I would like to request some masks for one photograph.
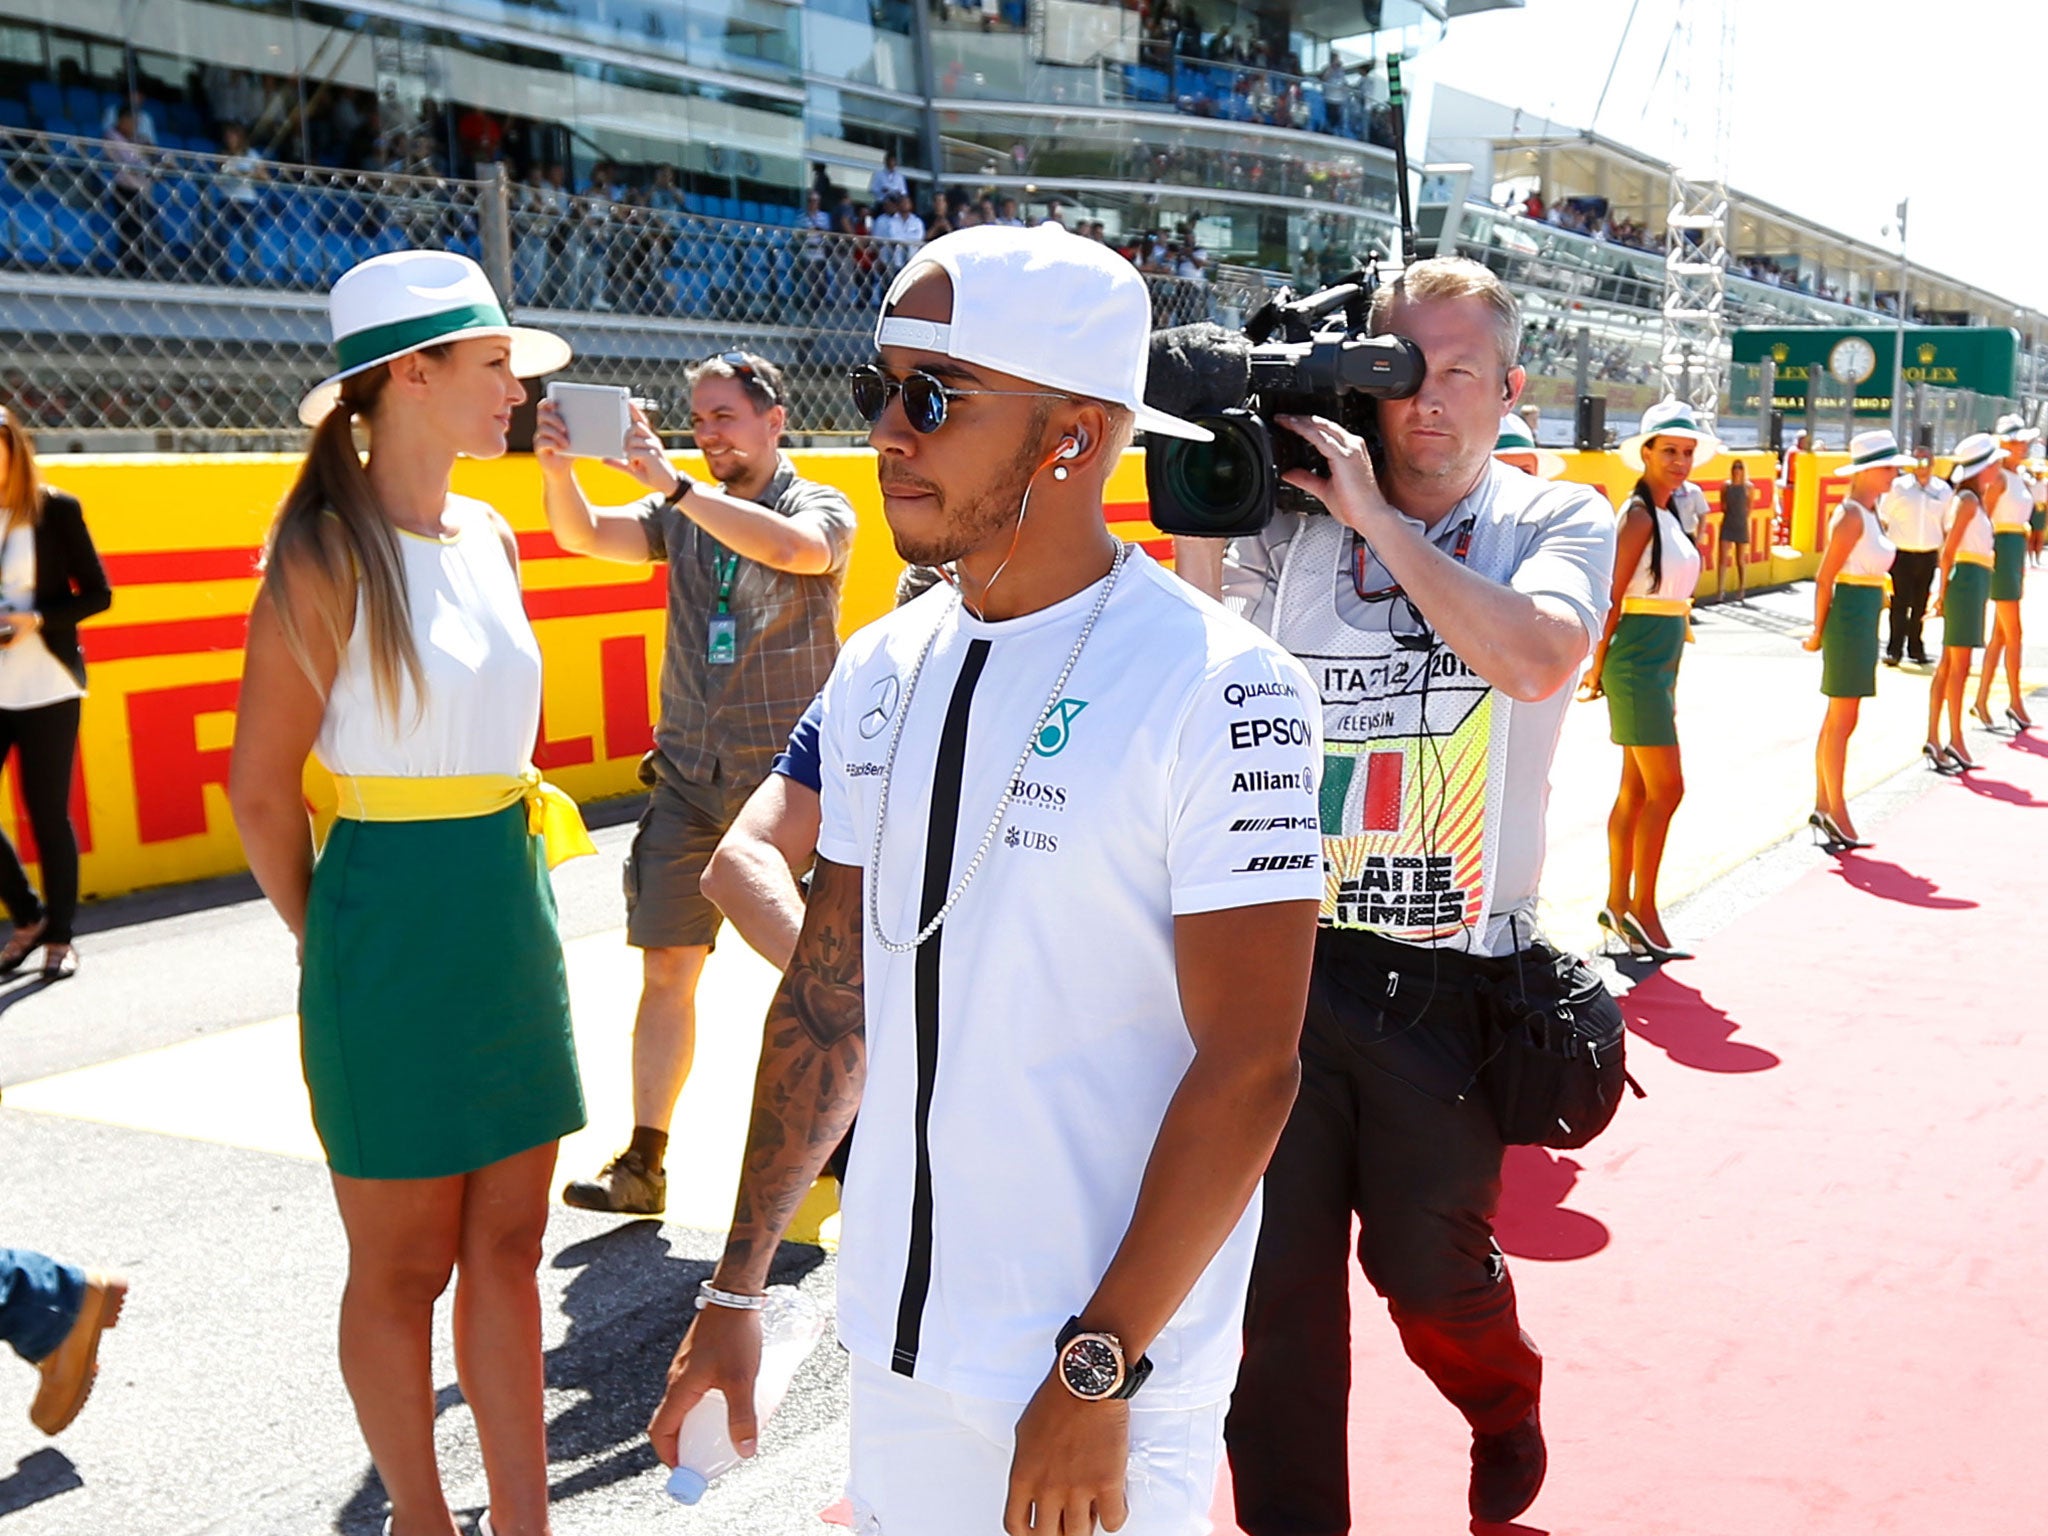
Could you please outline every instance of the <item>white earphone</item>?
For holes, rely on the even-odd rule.
[[[1088,439],[1084,431],[1076,431],[1065,439],[1055,456],[1055,460],[1069,460],[1077,458],[1087,446]],[[1054,469],[1054,479],[1064,481],[1068,476],[1068,470],[1062,465]]]

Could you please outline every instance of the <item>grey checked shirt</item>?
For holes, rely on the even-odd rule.
[[[709,619],[716,612],[719,586],[716,563],[723,547],[678,508],[662,508],[660,496],[646,498],[642,514],[651,559],[668,561],[670,573],[656,743],[667,774],[684,782],[749,787],[762,781],[804,710],[821,689],[837,657],[841,590],[857,524],[854,509],[841,490],[798,478],[787,455],[779,455],[777,472],[757,501],[785,518],[812,517],[821,525],[832,549],[832,566],[820,575],[789,574],[745,558],[739,560],[728,607],[737,624],[737,656],[731,665],[708,662]]]

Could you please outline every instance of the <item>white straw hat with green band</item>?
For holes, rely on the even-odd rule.
[[[1621,443],[1619,453],[1629,467],[1640,472],[1644,467],[1642,452],[1644,445],[1653,438],[1666,437],[1689,439],[1697,444],[1694,466],[1701,467],[1722,453],[1722,446],[1716,437],[1701,426],[1691,404],[1678,398],[1665,398],[1645,411],[1637,434]]]
[[[329,295],[329,314],[337,371],[302,398],[298,415],[307,426],[316,426],[334,409],[344,380],[421,348],[477,337],[496,336],[510,340],[513,375],[528,379],[566,366],[572,354],[569,343],[551,332],[511,325],[486,274],[471,258],[443,251],[399,251],[374,257],[352,268],[337,279]]]
[[[1917,464],[1916,456],[1901,450],[1893,433],[1888,429],[1875,429],[1855,434],[1850,440],[1848,461],[1829,473],[1827,478],[1847,478],[1868,470],[1886,468],[1911,468]]]
[[[1502,418],[1493,452],[1494,457],[1506,455],[1526,455],[1536,461],[1535,475],[1542,479],[1556,479],[1566,468],[1564,457],[1554,451],[1539,448],[1525,420],[1517,414],[1509,413]]]

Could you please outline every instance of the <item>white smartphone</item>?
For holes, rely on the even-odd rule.
[[[613,459],[623,458],[625,438],[630,424],[630,393],[625,387],[551,381],[546,388],[546,398],[557,406],[569,438],[569,452],[573,456]]]

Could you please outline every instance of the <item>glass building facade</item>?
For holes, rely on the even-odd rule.
[[[465,176],[498,159],[531,198],[597,191],[718,214],[800,207],[808,190],[863,203],[887,153],[927,210],[951,196],[1014,198],[1022,211],[1101,220],[1109,237],[1192,226],[1214,259],[1287,272],[1341,265],[1376,237],[1395,201],[1385,62],[1440,38],[1446,0],[1242,0],[967,0],[375,0],[349,8],[295,0],[0,0],[0,125],[99,138],[133,91],[146,131],[167,148],[218,151],[231,121],[276,161]]]

